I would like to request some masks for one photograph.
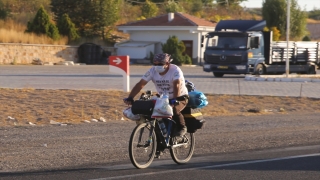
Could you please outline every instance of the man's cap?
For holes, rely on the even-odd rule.
[[[163,54],[156,54],[154,57],[153,62],[156,63],[156,62],[159,63],[165,64],[166,62],[170,62],[173,60],[170,60],[170,55],[166,53],[161,53]]]

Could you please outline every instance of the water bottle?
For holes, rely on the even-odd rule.
[[[161,97],[164,99],[167,98],[168,100],[169,97],[167,93],[163,93],[165,94]]]
[[[163,121],[162,119],[160,122],[159,120],[159,125],[163,135],[164,137],[167,133],[167,130],[164,122]]]

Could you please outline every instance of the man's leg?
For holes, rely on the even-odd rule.
[[[173,115],[174,113],[173,119],[177,122],[176,126],[177,124],[177,133],[174,135],[178,136],[182,136],[187,132],[187,128],[185,122],[185,120],[181,112],[186,106],[187,102],[187,100],[181,100],[183,101],[179,101],[179,104],[175,104],[173,107]]]

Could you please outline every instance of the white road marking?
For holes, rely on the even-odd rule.
[[[142,176],[146,176],[158,174],[165,174],[173,172],[178,172],[194,170],[201,169],[207,169],[214,168],[225,167],[241,165],[259,163],[275,161],[278,161],[292,159],[302,158],[307,157],[320,156],[320,153],[314,153],[316,154],[311,154],[303,155],[293,156],[278,158],[269,159],[261,160],[257,160],[241,162],[232,163],[216,165],[206,166],[201,167],[189,168],[173,170],[169,170],[157,172],[144,173],[131,175],[127,175],[111,177],[106,178],[92,179],[90,180],[104,180],[119,179],[137,177]]]

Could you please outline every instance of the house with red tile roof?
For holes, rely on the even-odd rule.
[[[215,30],[216,23],[211,22],[188,14],[176,12],[177,13],[170,13],[147,19],[143,20],[120,25],[116,28],[121,31],[130,35],[130,39],[126,41],[114,44],[117,49],[117,55],[129,55],[132,62],[142,62],[141,59],[149,59],[150,52],[154,54],[162,53],[162,48],[161,44],[166,43],[169,37],[174,35],[185,44],[186,48],[186,52],[193,60],[193,64],[197,64],[201,63],[203,54],[203,48],[201,48],[201,40],[202,36],[206,34]],[[146,60],[144,62],[151,62]]]

